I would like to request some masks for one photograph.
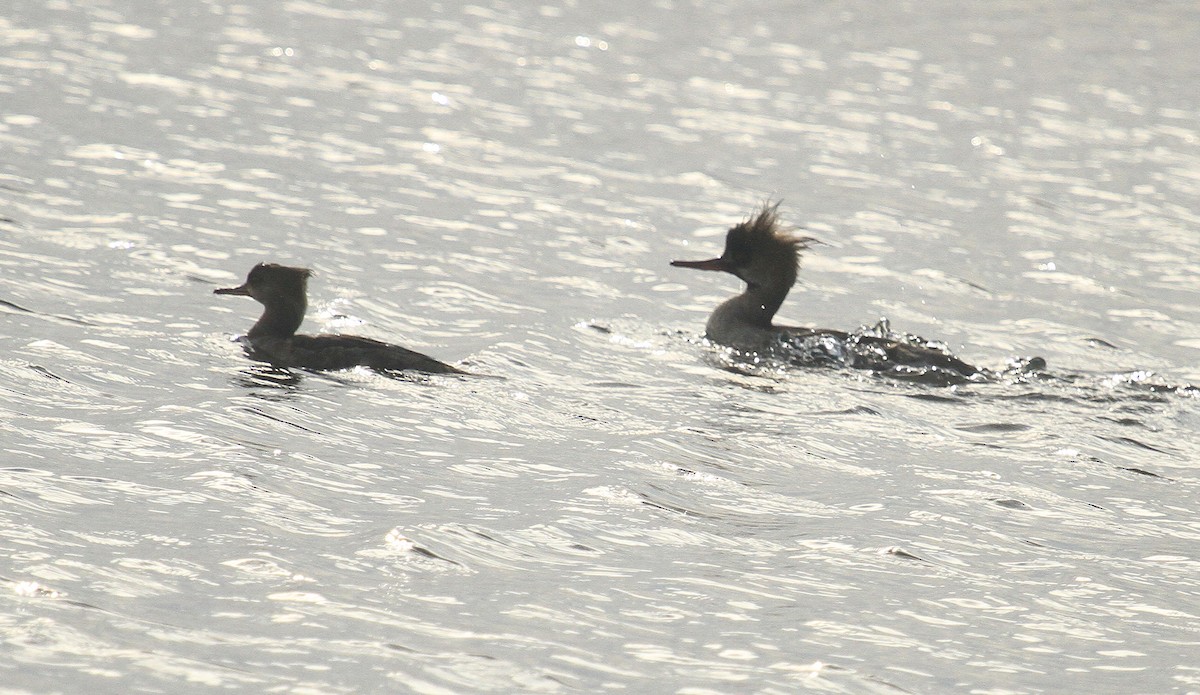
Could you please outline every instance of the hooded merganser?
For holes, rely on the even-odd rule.
[[[260,262],[250,271],[245,282],[238,287],[217,289],[214,294],[250,296],[265,306],[264,312],[247,334],[247,351],[251,357],[282,367],[295,367],[316,370],[338,370],[361,366],[383,371],[413,370],[431,373],[467,374],[461,370],[420,353],[402,347],[363,337],[336,334],[295,335],[305,315],[307,281],[311,274],[309,269]]]
[[[805,361],[832,361],[856,368],[895,372],[896,368],[932,368],[955,380],[984,374],[981,370],[959,359],[937,344],[912,337],[898,339],[833,330],[774,325],[773,319],[797,278],[801,251],[817,240],[811,237],[797,236],[783,226],[778,219],[778,203],[766,205],[749,219],[729,229],[723,254],[718,258],[701,261],[672,261],[671,266],[732,273],[747,284],[743,293],[725,301],[714,310],[706,323],[706,336],[710,341],[748,352],[768,352],[784,348],[790,356],[804,357]]]

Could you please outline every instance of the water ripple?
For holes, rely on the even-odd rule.
[[[1,391],[0,596],[6,682],[14,692],[173,691],[203,686],[259,692],[860,692],[1056,691],[1067,668],[1080,692],[1169,691],[1192,687],[1196,576],[1196,425],[1198,150],[1193,11],[1174,3],[1123,14],[1081,3],[1022,14],[1003,4],[966,15],[944,2],[894,10],[839,3],[796,23],[794,8],[776,2],[637,5],[637,15],[594,6],[332,3],[142,8],[120,0],[102,4],[19,4],[0,18],[0,144]],[[727,226],[764,198],[784,198],[788,219],[820,237],[783,312],[804,326],[873,327],[880,316],[996,373],[990,381],[913,383],[846,369],[740,361],[700,340],[706,315],[737,283],[714,274],[682,283],[665,264],[678,251],[714,247]],[[502,379],[388,378],[358,370],[323,375],[252,365],[228,337],[248,327],[256,308],[212,302],[211,289],[260,260],[315,267],[306,331],[349,331],[415,346]],[[1012,355],[1041,355],[1048,368],[1010,363]]]

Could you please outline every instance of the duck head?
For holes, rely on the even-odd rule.
[[[800,252],[816,240],[811,237],[796,236],[778,220],[778,203],[766,205],[747,220],[729,229],[726,236],[724,252],[720,257],[701,261],[671,261],[672,266],[697,269],[728,272],[740,278],[751,288],[790,288],[796,281],[800,258]]]
[[[307,282],[312,272],[306,268],[291,267],[270,263],[260,263],[250,271],[245,282],[238,287],[215,289],[214,294],[248,296],[265,305],[264,314],[248,334],[251,338],[261,335],[290,336],[297,330],[302,322],[306,307]]]
[[[276,303],[281,299],[293,299],[298,296],[302,298],[306,297],[307,281],[312,272],[306,268],[290,267],[272,263],[258,263],[249,273],[245,282],[238,287],[215,289],[214,294],[245,296],[251,297],[265,305]]]

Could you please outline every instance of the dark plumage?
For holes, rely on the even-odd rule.
[[[853,334],[838,330],[780,326],[773,323],[773,319],[797,279],[801,251],[817,240],[810,237],[798,236],[781,224],[778,217],[778,203],[765,205],[747,220],[731,228],[726,235],[724,251],[720,257],[702,261],[672,261],[672,266],[731,273],[746,282],[746,289],[740,294],[722,303],[711,314],[706,326],[707,337],[714,342],[748,351],[764,351],[781,342],[794,343],[814,338],[828,337],[843,345],[847,367],[885,369],[899,365],[936,367],[967,377],[981,373],[979,369],[940,349],[881,337]]]
[[[217,289],[214,294],[250,296],[264,305],[264,312],[247,334],[247,350],[251,357],[282,367],[296,367],[317,370],[338,370],[361,366],[383,371],[397,371],[412,370],[431,373],[462,374],[466,372],[415,351],[369,338],[336,334],[300,335],[295,334],[303,321],[307,304],[307,282],[312,272],[308,269],[260,262],[251,270],[244,284],[237,287]]]

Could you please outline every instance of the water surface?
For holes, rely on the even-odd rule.
[[[1187,692],[1198,688],[1197,430],[1200,153],[1196,7],[1171,1],[1116,9],[1084,2],[959,4],[644,3],[588,5],[200,2],[115,1],[19,3],[0,16],[0,391],[0,499],[0,667],[7,692],[799,692]],[[849,329],[887,318],[894,329],[943,340],[960,356],[994,369],[1028,354],[1047,359],[1046,375],[940,389],[843,371],[742,364],[700,339],[706,313],[738,287],[733,278],[669,268],[668,260],[717,254],[723,232],[767,199],[783,199],[782,216],[819,239],[781,316],[791,323]],[[314,267],[307,329],[352,332],[404,344],[501,380],[275,372],[247,361],[232,339],[258,315],[253,301],[211,295],[263,260]]]

